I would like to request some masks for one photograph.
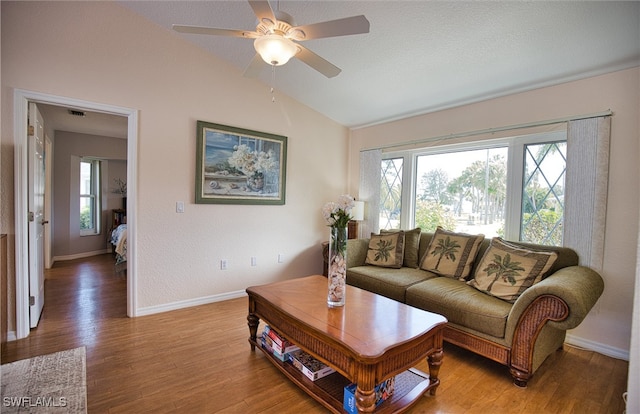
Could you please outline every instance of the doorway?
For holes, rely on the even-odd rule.
[[[14,154],[15,182],[15,234],[16,300],[16,340],[29,336],[29,272],[28,237],[28,205],[27,201],[28,189],[27,158],[27,115],[29,102],[66,107],[95,112],[127,117],[127,168],[128,204],[127,223],[128,227],[127,254],[128,259],[127,282],[127,316],[132,317],[137,316],[136,293],[137,270],[136,249],[136,213],[137,151],[137,129],[138,119],[137,110],[128,108],[22,90],[14,90],[14,132],[15,150]]]

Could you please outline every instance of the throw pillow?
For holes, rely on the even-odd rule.
[[[473,235],[448,231],[438,226],[430,243],[420,263],[420,268],[440,275],[462,280],[469,276],[479,248],[484,238],[484,234]]]
[[[383,234],[371,234],[365,263],[372,265],[383,267],[399,268],[402,267],[404,251],[404,234],[403,230],[398,232]]]
[[[419,267],[419,246],[421,231],[419,227],[412,230],[404,231],[405,236],[404,243],[404,253],[403,266],[406,267],[414,268],[414,269]],[[381,230],[381,234],[395,233],[400,230]]]
[[[491,243],[475,270],[474,278],[467,283],[479,290],[486,293],[512,303],[528,288],[542,280],[557,258],[557,253],[548,251],[536,251],[506,242],[497,237],[492,239]]]

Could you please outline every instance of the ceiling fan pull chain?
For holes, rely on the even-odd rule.
[[[275,103],[276,99],[275,98],[274,92],[275,80],[275,70],[276,66],[275,65],[271,65],[272,69],[272,73],[271,86],[270,90],[272,97],[271,99],[272,103]]]

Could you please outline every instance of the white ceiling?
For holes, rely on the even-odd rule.
[[[435,1],[271,1],[271,6],[293,15],[297,26],[363,14],[370,22],[370,34],[311,40],[304,42],[305,46],[342,69],[337,77],[328,79],[296,59],[276,69],[275,88],[345,126],[358,127],[443,109],[640,65],[640,2],[608,2]],[[204,26],[230,29],[255,30],[256,18],[249,4],[243,0],[228,1],[124,1],[120,3],[189,42],[194,43],[243,71],[255,54],[251,39],[175,33],[171,28],[172,24]],[[267,85],[271,85],[271,71],[266,64],[259,78]]]
[[[272,8],[290,13],[299,25],[364,14],[371,23],[369,34],[304,41],[305,46],[342,69],[337,77],[328,79],[296,59],[276,69],[276,89],[343,125],[354,128],[425,113],[640,65],[640,1],[623,2],[415,1],[271,1]],[[256,18],[246,0],[228,1],[126,1],[121,4],[190,42],[229,62],[243,72],[255,53],[251,39],[179,34],[171,29],[172,24],[196,25],[234,29],[255,29]],[[69,115],[66,108],[45,105],[43,112],[48,125],[58,130],[126,138],[127,122],[125,117],[89,112],[82,119]],[[260,77],[267,89],[271,83],[271,72],[266,64]]]
[[[46,127],[48,129],[93,135],[126,139],[128,132],[128,121],[127,117],[105,113],[86,111],[81,109],[45,104],[38,104],[38,108],[44,118]],[[71,115],[70,110],[84,113],[84,116]]]

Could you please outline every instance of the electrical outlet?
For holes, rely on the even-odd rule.
[[[251,257],[251,266],[257,266],[257,258],[255,257]]]
[[[227,260],[224,260],[224,259],[220,261],[220,269],[223,270],[227,270]]]

